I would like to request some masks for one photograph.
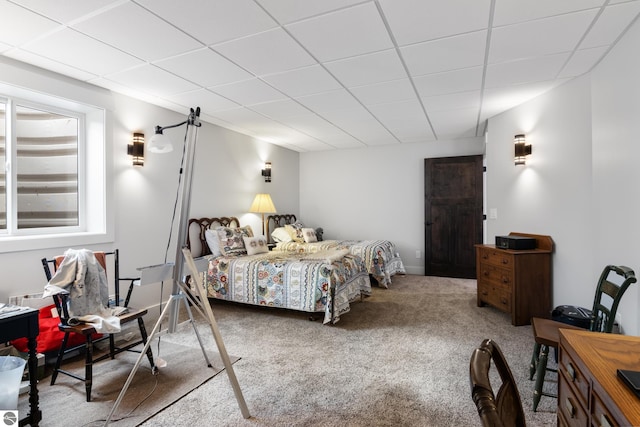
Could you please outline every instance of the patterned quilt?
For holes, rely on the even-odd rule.
[[[356,255],[360,257],[364,260],[367,271],[378,283],[380,287],[388,288],[391,283],[391,277],[396,274],[405,274],[405,269],[402,261],[392,242],[384,240],[327,240],[313,243],[299,243],[294,241],[277,243],[276,247],[274,251],[297,253],[315,253],[331,249],[347,248],[352,255]]]
[[[203,277],[208,296],[236,302],[284,308],[308,312],[324,312],[324,323],[336,323],[342,315],[350,310],[350,302],[359,296],[371,294],[370,281],[362,258],[343,249],[334,249],[317,251],[312,254],[292,254],[281,252],[269,252],[256,255],[209,257],[209,266]]]

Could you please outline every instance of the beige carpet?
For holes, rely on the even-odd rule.
[[[533,343],[531,326],[512,327],[508,316],[494,309],[476,306],[476,280],[453,279],[407,275],[395,277],[389,289],[374,288],[373,295],[361,303],[355,303],[334,327],[308,321],[306,314],[263,307],[242,306],[217,301],[212,304],[228,352],[242,357],[233,366],[252,416],[249,420],[243,419],[227,376],[223,372],[141,425],[145,427],[206,425],[217,426],[479,426],[480,422],[470,395],[468,371],[471,352],[486,338],[493,338],[501,347],[516,378],[529,426],[556,426],[556,400],[544,397],[537,413],[531,412],[533,383],[528,380],[528,369]],[[174,334],[170,338],[176,342],[192,340],[193,332],[184,328],[184,333]],[[205,323],[200,323],[201,330],[209,345],[214,345]]]
[[[160,355],[167,363],[167,367],[160,369],[158,376],[152,376],[148,360],[145,356],[121,403],[112,417],[111,426],[136,426],[164,408],[170,405],[220,372],[223,368],[223,364],[218,354],[211,351],[207,352],[213,367],[208,368],[192,329],[193,342],[186,345],[174,344],[162,337],[160,347]],[[91,402],[86,402],[84,383],[62,374],[58,378],[54,386],[49,385],[50,377],[46,377],[39,385],[40,407],[43,417],[40,427],[58,427],[102,426],[120,392],[138,357],[138,353],[126,352],[117,356],[116,360],[104,361],[94,365],[92,396]],[[84,375],[84,362],[82,358],[67,362],[64,369]],[[26,415],[28,411],[26,398],[20,398],[20,416]],[[157,340],[152,347],[154,355],[158,354]],[[232,357],[232,362],[238,359]]]

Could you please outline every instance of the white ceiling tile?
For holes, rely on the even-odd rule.
[[[480,90],[481,86],[483,67],[475,67],[471,68],[427,75],[415,77],[414,81],[417,91],[421,97],[425,97],[445,94],[475,90]]]
[[[40,14],[62,23],[66,24],[86,15],[92,15],[108,8],[114,5],[122,2],[122,0],[90,0],[92,1],[80,0],[50,1],[41,0],[12,0],[12,2],[19,4]]]
[[[328,140],[332,138],[344,136],[346,135],[343,131],[323,118],[315,114],[308,113],[307,115],[303,115],[292,118],[283,118],[279,121],[296,129],[301,132],[309,135],[313,135],[322,140]]]
[[[422,101],[428,113],[435,111],[442,111],[459,109],[478,108],[480,105],[481,91],[469,91],[467,92],[462,92],[450,94],[426,97],[422,97]]]
[[[91,38],[74,30],[64,29],[53,34],[45,39],[38,40],[25,45],[24,49],[34,53],[96,75],[105,75],[143,63],[139,59]],[[78,52],[83,52],[79,56]]]
[[[529,0],[496,0],[493,24],[495,27],[513,24],[582,10],[601,7],[605,0],[537,0],[533,1]]]
[[[212,1],[190,0],[138,0],[138,2],[164,19],[180,28],[184,28],[186,32],[205,44],[212,44],[226,41],[267,30],[277,26],[276,22],[252,0],[220,0]]]
[[[566,78],[558,80],[530,83],[505,87],[486,89],[483,94],[483,99],[481,113],[481,120],[483,121],[507,110],[530,100],[565,82]]]
[[[383,125],[369,112],[363,108],[355,108],[357,109],[336,110],[324,112],[323,115],[327,120],[350,135],[367,144],[378,144],[387,141],[387,143],[395,139]]]
[[[476,108],[465,109],[446,111],[438,111],[429,114],[430,119],[438,138],[455,138],[472,137],[476,136],[476,129],[478,121],[478,114],[479,110]]]
[[[311,1],[289,0],[257,0],[280,24],[285,24],[325,13],[338,9],[344,8],[362,2],[362,0],[333,0]]]
[[[395,80],[371,85],[362,86],[350,88],[351,93],[355,96],[365,105],[372,105],[384,103],[388,103],[412,99],[416,96],[416,94],[411,83],[408,78]]]
[[[155,62],[155,65],[168,71],[181,76],[190,81],[204,87],[208,87],[230,83],[249,79],[254,76],[212,50],[208,48],[201,49]]]
[[[596,14],[597,10],[590,10],[582,12],[561,15],[493,29],[491,37],[491,45],[489,55],[489,63],[493,63],[563,52],[569,52],[576,48],[580,39],[589,26]]]
[[[58,23],[32,12],[28,11],[21,7],[3,0],[0,4],[0,42],[13,46],[19,46],[40,36],[48,33],[60,27]]]
[[[390,37],[374,3],[366,3],[285,26],[293,36],[306,47],[317,60],[324,62],[386,49],[393,47]]]
[[[316,62],[306,51],[281,28],[277,28],[254,35],[212,46],[213,49],[240,66],[248,70],[257,76],[285,71],[315,64]]]
[[[640,2],[629,2],[607,7],[604,11],[581,43],[580,48],[586,48],[612,44],[616,39],[637,16],[640,11]]]
[[[242,105],[249,105],[285,99],[285,96],[262,81],[256,78],[252,79],[209,88],[210,90]]]
[[[293,143],[288,145],[298,148],[296,151],[302,152],[321,151],[325,151],[329,150],[334,149],[334,147],[325,142],[314,139],[309,139],[307,140],[303,140],[301,141],[297,140]]]
[[[154,66],[146,64],[125,71],[108,75],[106,78],[125,86],[157,96],[161,97],[194,90],[199,87],[183,79]]]
[[[300,104],[290,99],[286,99],[284,100],[276,101],[253,105],[252,104],[251,109],[275,120],[280,121],[289,118],[311,114],[309,110]]]
[[[273,126],[281,126],[269,118],[262,116],[262,115],[247,108],[242,107],[228,110],[223,110],[215,112],[214,116],[222,120],[232,123],[237,124],[250,130],[256,131]]]
[[[370,111],[384,126],[400,140],[411,139],[428,139],[433,138],[433,132],[425,114],[420,104],[417,100],[411,100],[387,104],[379,104],[371,107]]]
[[[401,46],[418,42],[485,29],[489,20],[491,0],[380,0],[381,7],[394,34],[397,44]]]
[[[322,112],[338,109],[353,109],[361,107],[360,103],[349,93],[345,90],[339,90],[331,91],[295,98],[301,103],[313,111]]]
[[[362,142],[355,138],[345,133],[340,136],[335,136],[328,139],[324,140],[327,144],[334,148],[361,148],[365,146]]]
[[[593,66],[597,63],[608,50],[608,46],[603,46],[594,48],[577,50],[564,67],[557,77],[561,78],[578,76],[590,71]]]
[[[204,89],[199,89],[197,90],[175,94],[165,97],[169,100],[181,105],[188,107],[199,106],[204,113],[211,114],[223,110],[228,110],[241,107],[238,104],[208,90]]]
[[[67,65],[24,50],[18,49],[12,49],[6,52],[3,52],[3,55],[45,69],[70,77],[83,81],[88,81],[97,77],[96,75]]]
[[[103,41],[123,51],[148,61],[153,61],[167,56],[171,56],[204,46],[166,22],[149,13],[139,6],[133,3],[125,3],[120,5],[74,25],[72,27],[92,37]],[[118,27],[118,31],[112,30]]]
[[[568,58],[570,53],[553,55],[488,65],[486,70],[485,87],[488,88],[538,81],[543,81],[555,78]]]
[[[4,43],[0,42],[0,52],[3,52],[8,50],[11,49],[12,46],[9,45]]]
[[[349,87],[359,86],[399,79],[408,77],[395,49],[387,50],[326,63],[324,65],[344,86]]]
[[[415,76],[482,65],[484,63],[487,32],[483,31],[476,32],[403,47],[400,50],[411,75]]]
[[[280,73],[262,76],[262,79],[290,97],[298,97],[343,88],[321,65],[312,65],[314,66],[305,67]]]

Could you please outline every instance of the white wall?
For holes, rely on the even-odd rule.
[[[180,114],[117,94],[113,94],[100,90],[98,94],[111,111],[108,115],[107,150],[111,151],[114,167],[109,173],[112,198],[108,201],[112,208],[115,226],[114,238],[104,244],[83,246],[93,250],[119,248],[121,252],[121,274],[130,276],[136,274],[136,268],[163,262],[168,241],[185,130],[185,126],[165,131],[177,148],[171,153],[162,155],[146,152],[145,165],[141,168],[134,168],[126,151],[133,132],[142,131],[149,141],[156,125],[166,126],[186,120],[188,109]],[[213,216],[237,216],[243,224],[249,224],[258,234],[262,229],[259,215],[246,213],[256,193],[269,191],[278,210],[298,213],[299,201],[299,154],[204,122],[198,132],[190,217]],[[0,301],[6,301],[9,296],[41,292],[46,281],[39,259],[59,254],[68,248],[60,246],[42,250],[16,251],[0,255]],[[10,84],[20,77],[20,84],[39,88],[54,87],[59,80],[67,89],[76,85],[86,91],[92,91],[87,86],[22,64],[13,64],[8,68],[24,67],[25,72],[3,73],[2,80]],[[148,307],[160,303],[160,286],[153,285],[136,289],[132,303],[139,307]],[[266,184],[260,172],[266,160],[273,163],[273,181]],[[173,243],[168,252],[168,261],[175,260],[175,240],[177,235],[174,230]],[[164,297],[168,295],[170,286],[166,286]]]
[[[593,72],[489,120],[487,150],[487,209],[498,209],[498,219],[487,221],[488,241],[496,235],[517,231],[551,235],[556,243],[553,261],[553,305],[570,304],[591,307],[595,286],[602,268],[608,264],[627,265],[640,274],[640,255],[637,244],[640,232],[638,221],[640,188],[637,184],[636,163],[640,150],[637,137],[640,133],[640,62],[636,52],[640,40],[640,24],[636,22],[632,29]],[[638,285],[633,285],[623,299],[620,309],[623,330],[626,334],[637,335],[640,330]],[[534,149],[526,166],[514,167],[513,162],[513,135],[524,132]]]
[[[307,225],[314,227],[323,226],[325,239],[383,239],[392,241],[398,249],[409,274],[424,274],[424,158],[483,154],[484,142],[482,138],[472,139],[406,144],[346,150],[302,153],[300,157],[300,219]],[[416,251],[421,251],[421,258],[416,259]]]

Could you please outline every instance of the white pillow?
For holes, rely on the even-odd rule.
[[[307,243],[318,242],[315,230],[312,228],[302,228],[302,234],[305,242]]]
[[[292,241],[291,235],[289,233],[284,227],[277,227],[271,234],[271,236],[274,242],[278,243],[283,242],[288,242]]]
[[[208,246],[213,256],[217,257],[222,255],[220,249],[219,240],[216,230],[206,229],[205,232],[205,239]]]
[[[247,255],[251,255],[268,252],[268,248],[267,241],[265,237],[260,235],[261,236],[249,237],[243,236],[244,243],[247,253]]]

